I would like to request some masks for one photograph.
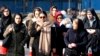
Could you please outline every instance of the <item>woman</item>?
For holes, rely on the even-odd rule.
[[[64,56],[68,55],[69,56],[80,56],[81,54],[82,51],[82,54],[85,49],[85,46],[87,42],[87,34],[85,30],[84,31],[84,26],[81,20],[79,19],[74,19],[73,22],[73,27],[66,32],[68,33],[64,36],[64,40],[66,45],[65,55]]]
[[[87,10],[86,9],[82,9],[84,10],[80,11],[80,13],[77,17],[77,18],[82,20],[84,23],[85,18],[86,20],[86,16]]]
[[[14,19],[14,23],[10,24],[6,29],[3,35],[6,39],[8,36],[10,41],[11,40],[8,47],[8,51],[7,56],[25,56],[24,53],[24,45],[28,38],[28,36],[25,26],[22,22],[22,15],[20,14],[15,14]]]
[[[57,55],[62,56],[62,48],[63,50],[65,43],[64,45],[63,33],[62,35],[63,31],[61,30],[64,30],[65,31],[63,27],[61,26],[60,25],[61,21],[63,20],[63,16],[60,11],[58,13],[57,11],[56,17],[56,21],[53,25],[51,35],[52,33],[51,37],[52,36],[51,40],[53,41],[51,41],[52,45],[51,44],[52,48],[51,46],[52,51],[51,54],[53,55]]]
[[[95,9],[88,9],[87,12],[87,18],[85,19],[84,26],[87,30],[87,27],[89,29],[90,28],[95,29],[99,29],[100,27],[100,22],[98,21],[100,21],[97,15],[94,10]]]
[[[2,35],[0,39],[4,39],[3,34],[7,26],[12,23],[11,11],[7,8],[5,8],[4,10],[3,8],[1,19],[0,25],[1,31],[1,35]]]
[[[88,9],[87,12],[87,18],[84,24],[85,28],[86,28],[88,33],[89,33],[88,36],[88,43],[86,47],[87,49],[87,51],[88,53],[88,49],[91,48],[92,50],[93,56],[99,56],[100,50],[99,46],[100,48],[100,41],[99,43],[100,39],[100,21],[95,12],[94,9]]]
[[[39,19],[39,15],[42,11],[42,8],[41,7],[37,7],[33,10],[34,18],[33,16],[32,20],[34,23],[37,19],[38,17]]]
[[[31,20],[33,17],[33,13],[28,13],[28,15],[24,18],[23,22],[27,27],[27,21]]]
[[[56,13],[56,20],[54,24],[55,27],[60,27],[60,24],[61,22],[64,18],[60,11]]]
[[[34,37],[34,39],[32,47],[32,51],[34,56],[49,56],[50,52],[50,47],[51,49],[50,45],[51,47],[51,25],[47,18],[47,16],[46,12],[42,11],[44,12],[41,12],[37,21],[32,24],[32,27],[30,32],[30,36],[33,37]]]
[[[56,20],[56,14],[58,10],[56,6],[52,6],[50,9],[50,13],[48,15],[49,20],[54,23]]]

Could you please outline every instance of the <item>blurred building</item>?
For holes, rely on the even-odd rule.
[[[5,5],[9,7],[10,8],[12,12],[20,12],[25,13],[26,12],[30,12],[34,9],[32,8],[38,7],[38,6],[43,8],[43,10],[49,11],[50,6],[55,5],[57,6],[59,10],[70,8],[82,9],[83,8],[90,8],[90,7],[95,9],[98,10],[100,9],[100,6],[98,5],[100,1],[100,0],[0,0],[0,6]]]

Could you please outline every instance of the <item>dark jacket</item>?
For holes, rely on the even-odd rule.
[[[61,27],[57,27],[59,26],[55,27],[52,27],[51,30],[51,46],[52,50],[54,48],[56,48],[57,54],[61,56],[63,48],[65,48],[65,46],[63,34],[63,29],[64,31],[66,30]]]
[[[96,19],[93,23],[92,27],[90,27],[90,24],[88,19],[84,21],[84,26],[87,30],[87,28],[90,29],[88,28],[96,29],[100,29],[100,20],[98,20]]]
[[[86,20],[84,23],[85,28],[88,29],[95,29],[96,30],[95,34],[88,34],[87,38],[88,36],[88,42],[86,46],[88,52],[88,48],[91,47],[94,54],[94,52],[98,53],[96,52],[100,51],[100,47],[99,49],[100,45],[100,20],[98,20],[96,19],[93,23],[92,27],[90,27],[89,20]]]
[[[36,22],[33,22],[31,26],[33,27],[29,29],[31,30],[28,31],[30,35],[30,37],[33,37],[34,39],[32,45],[32,49],[33,53],[32,54],[36,56],[41,56],[43,55],[39,53],[39,44],[40,32],[42,31],[37,31],[36,28],[38,25],[37,26]]]
[[[85,48],[87,41],[87,32],[84,30],[83,30],[79,32],[74,31],[73,29],[69,29],[67,32],[67,34],[65,38],[64,36],[64,40],[67,47],[68,49],[68,44],[72,43],[76,43],[77,47],[75,48],[71,48],[77,51],[78,52],[83,52],[81,51],[85,50]]]
[[[1,33],[0,31],[1,36],[0,39],[2,39],[3,39],[3,34],[6,28],[10,23],[11,25],[12,19],[11,15],[7,16],[7,17],[3,15],[1,17],[0,23],[0,27]],[[2,37],[2,38],[1,38],[1,37]]]
[[[96,29],[96,33],[94,34],[88,34],[88,43],[86,47],[88,52],[88,48],[91,47],[93,52],[97,52],[100,51],[100,29]]]
[[[28,33],[24,24],[21,24],[19,29],[16,28],[15,24],[10,24],[7,28],[3,35],[6,39],[7,36],[11,36],[9,37],[11,41],[10,42],[8,49],[8,51],[7,56],[24,56],[24,45],[28,39]],[[9,28],[13,28],[13,30],[10,34],[8,31]]]

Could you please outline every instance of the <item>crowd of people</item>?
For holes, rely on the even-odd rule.
[[[91,48],[91,51],[93,56],[100,56],[100,22],[99,18],[96,13],[94,9],[92,8],[87,9],[77,10],[73,8],[69,8],[65,10],[59,10],[56,6],[52,6],[50,9],[49,13],[48,13],[41,8],[42,7],[37,7],[33,9],[33,11],[26,15],[28,16],[24,17],[23,16],[23,15],[19,13],[14,13],[14,16],[12,16],[12,14],[9,8],[5,6],[2,6],[0,9],[0,40],[3,40],[4,44],[3,42],[2,46],[5,46],[8,50],[6,55],[4,56],[25,56],[24,45],[27,44],[27,49],[28,47],[30,52],[31,51],[32,52],[32,56],[87,56]]]

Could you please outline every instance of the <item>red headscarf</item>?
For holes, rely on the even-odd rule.
[[[60,22],[57,21],[59,15],[62,15],[61,11],[59,11],[56,13],[55,20],[56,18],[56,22],[59,26]]]

